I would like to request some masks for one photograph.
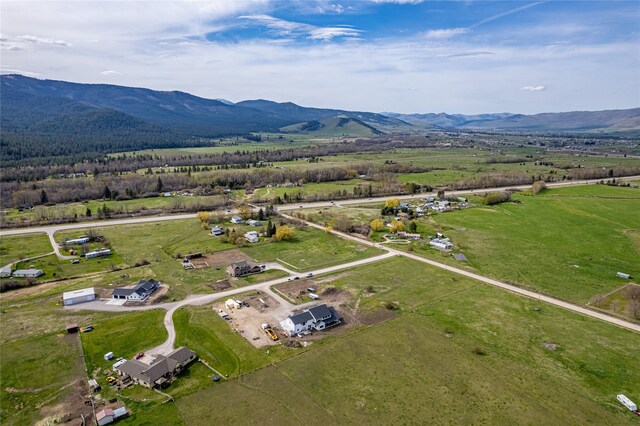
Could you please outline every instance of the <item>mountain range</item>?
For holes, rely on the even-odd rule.
[[[551,113],[543,113],[532,115],[505,113],[469,115],[440,113],[412,114],[385,113],[385,115],[405,121],[415,126],[436,126],[441,128],[475,130],[530,131],[569,131],[574,132],[597,131],[637,131],[640,127],[640,108],[632,109],[596,111],[582,111]]]
[[[67,156],[202,144],[202,138],[247,134],[253,132],[279,132],[306,133],[327,136],[372,136],[384,133],[450,129],[528,131],[623,131],[640,129],[640,109],[587,112],[550,113],[531,115],[505,113],[472,115],[450,114],[411,114],[379,113],[303,107],[290,102],[279,103],[261,99],[234,103],[223,99],[208,99],[177,91],[164,91],[104,84],[83,84],[52,80],[42,80],[14,74],[0,76],[0,154],[5,161],[18,161],[25,158]]]

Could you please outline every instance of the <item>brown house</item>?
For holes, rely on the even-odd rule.
[[[196,353],[185,347],[181,347],[166,355],[158,355],[151,364],[147,364],[135,359],[128,360],[116,368],[119,375],[125,378],[129,377],[136,383],[151,388],[162,387],[167,385],[189,364],[197,359]]]
[[[227,271],[231,276],[236,277],[242,277],[247,275],[259,273],[263,271],[262,267],[254,262],[247,260],[236,262],[228,266]]]

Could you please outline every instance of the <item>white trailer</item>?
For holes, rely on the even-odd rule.
[[[637,411],[637,405],[633,402],[627,397],[623,394],[618,394],[617,397],[618,401],[620,402],[627,408],[631,411]]]

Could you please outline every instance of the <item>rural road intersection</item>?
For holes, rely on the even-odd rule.
[[[534,299],[625,328],[640,332],[640,325],[614,317],[548,296],[521,288],[403,251],[398,250],[348,234],[336,231],[330,231],[335,235],[341,238],[384,250],[384,254],[351,262],[311,271],[315,276],[353,268],[397,256],[402,256],[509,291],[516,294]],[[285,277],[269,281],[212,294],[190,295],[183,301],[145,306],[133,306],[109,305],[102,301],[95,301],[76,306],[64,307],[70,310],[89,310],[118,312],[154,309],[166,309],[164,325],[168,332],[168,338],[163,344],[146,352],[153,354],[166,354],[173,349],[176,335],[172,314],[181,307],[189,305],[202,305],[243,293],[259,290],[269,294],[281,303],[292,306],[290,302],[271,290],[272,286],[289,281],[292,277]],[[59,231],[97,226],[101,227],[119,225],[147,223],[170,220],[193,219],[195,214],[150,217],[59,225],[0,231],[1,236],[43,232],[48,235],[57,255],[62,258],[52,235]],[[300,220],[282,212],[307,208],[313,208],[376,202],[383,202],[391,196],[366,199],[344,200],[337,202],[320,202],[281,206],[277,207],[284,217]],[[589,184],[599,182],[600,179],[551,183],[547,184],[548,187],[559,187]],[[506,188],[491,188],[487,189],[447,192],[451,195],[478,193],[499,190]],[[414,194],[394,197],[400,199],[409,199],[428,196],[432,194]],[[281,269],[290,274],[299,275],[279,265],[269,264],[270,268]],[[309,226],[324,230],[323,226],[307,221],[303,221]],[[529,185],[507,187],[509,188],[528,189]],[[640,176],[632,176],[625,179],[636,179]]]

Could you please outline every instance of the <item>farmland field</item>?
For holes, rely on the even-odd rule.
[[[304,271],[357,260],[382,253],[378,250],[352,242],[347,242],[313,228],[308,228],[296,230],[295,239],[291,241],[284,241],[273,244],[251,246],[240,249],[246,254],[260,262],[266,262],[270,261],[283,263],[284,266],[295,270]]]
[[[379,423],[408,422],[427,418],[436,424],[457,421],[492,424],[535,423],[542,419],[551,423],[633,424],[635,417],[615,403],[615,394],[622,392],[637,400],[640,396],[634,386],[640,379],[639,372],[633,368],[634,356],[639,341],[636,334],[553,307],[540,307],[537,302],[465,280],[449,281],[446,273],[408,261],[385,261],[387,269],[398,271],[401,278],[388,285],[396,289],[405,286],[414,289],[386,294],[404,306],[399,317],[346,336],[269,367],[214,388],[208,388],[179,400],[178,405],[189,424],[205,424],[208,411],[198,403],[205,399],[218,408],[217,419],[231,422],[238,407],[259,407],[259,410],[245,410],[244,423],[254,424],[266,421],[282,424],[300,423],[299,406],[305,407],[314,415],[305,416],[306,421],[313,424],[329,421],[364,424],[374,416]],[[358,269],[344,281],[358,280],[360,273],[369,278],[381,274],[377,264]],[[424,283],[406,283],[410,276],[425,276]],[[295,402],[287,396],[296,393]],[[437,293],[429,294],[433,284]],[[387,284],[386,278],[378,281]]]
[[[13,236],[2,236],[0,239],[0,266],[22,259],[47,254],[53,251],[47,235],[43,233],[37,234]]]
[[[547,190],[535,196],[516,195],[521,204],[506,203],[495,206],[472,208],[438,215],[434,218],[438,225],[466,255],[480,272],[583,305],[596,295],[609,292],[626,283],[615,276],[616,272],[623,271],[636,276],[640,275],[640,251],[632,235],[640,229],[640,190],[636,189],[593,185]]]

